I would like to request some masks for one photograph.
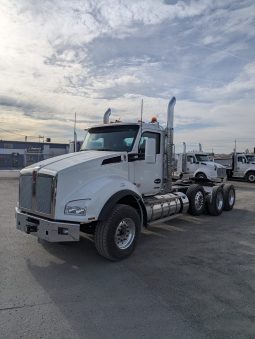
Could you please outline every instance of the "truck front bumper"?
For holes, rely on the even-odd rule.
[[[48,220],[32,215],[21,212],[16,206],[16,228],[21,231],[36,236],[40,239],[43,239],[49,242],[79,241],[80,235],[80,224],[73,224],[62,222],[57,222]]]

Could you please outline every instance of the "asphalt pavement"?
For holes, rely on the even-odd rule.
[[[151,228],[143,232],[135,253],[126,260],[114,263],[108,261],[98,255],[92,241],[84,237],[78,243],[60,244],[38,243],[36,238],[16,231],[14,210],[18,196],[18,180],[11,178],[1,178],[0,184],[0,338],[180,338],[255,338],[255,185],[235,182],[237,189],[237,201],[233,212],[224,212],[220,217],[211,217],[206,215],[199,217],[185,216]]]

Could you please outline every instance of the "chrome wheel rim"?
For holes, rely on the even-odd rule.
[[[195,196],[195,206],[197,210],[198,210],[202,209],[204,202],[204,196],[202,192],[200,191],[198,191]]]
[[[115,234],[114,240],[117,247],[122,250],[127,249],[132,243],[134,239],[136,230],[135,228],[135,224],[133,220],[129,218],[124,218],[119,224],[116,229]]]
[[[250,182],[255,182],[255,175],[254,174],[250,174],[248,178]]]
[[[223,207],[223,196],[222,192],[218,192],[217,196],[216,197],[216,205],[218,210],[221,210]]]
[[[229,195],[229,204],[231,207],[234,203],[235,199],[235,194],[233,190],[230,190]]]

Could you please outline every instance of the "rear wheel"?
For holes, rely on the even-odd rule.
[[[123,259],[129,256],[134,251],[141,229],[141,223],[140,216],[134,208],[130,206],[121,204],[117,204],[113,209],[111,213],[108,218],[104,221],[98,222],[95,232],[95,244],[96,248],[100,255],[112,261],[115,261]]]
[[[246,180],[251,183],[254,183],[255,181],[255,172],[253,171],[249,172],[246,174]]]
[[[207,195],[206,200],[206,202],[207,210],[210,215],[217,216],[221,214],[224,208],[224,197],[223,188],[220,186],[216,186],[212,188],[212,193]]]
[[[223,186],[224,202],[224,210],[229,211],[234,207],[235,201],[235,189],[233,185],[227,184]]]
[[[202,186],[197,184],[194,184],[190,186],[187,191],[186,194],[189,200],[189,212],[190,214],[195,216],[200,215],[204,212],[205,206],[205,192]]]

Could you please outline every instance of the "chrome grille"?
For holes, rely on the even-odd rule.
[[[21,208],[30,209],[32,209],[32,191],[33,187],[32,180],[32,175],[21,175],[20,178],[20,192],[19,203]]]
[[[20,189],[19,204],[20,208],[29,211],[40,214],[51,216],[53,211],[53,202],[54,186],[53,188],[54,181],[54,177],[52,176],[38,173],[35,177],[35,182],[33,182],[33,177],[32,173],[20,175]]]
[[[221,178],[224,178],[226,175],[226,169],[224,168],[217,168],[217,176]]]
[[[51,202],[52,200],[52,185],[53,177],[47,176],[42,176],[38,175],[37,177],[36,184],[36,211],[46,214],[51,214],[51,210],[52,206]]]

